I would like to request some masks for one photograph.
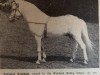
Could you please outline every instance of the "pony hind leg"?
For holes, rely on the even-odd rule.
[[[78,43],[76,42],[75,50],[74,51],[71,59],[70,60],[71,62],[75,62],[74,61],[76,57],[76,53],[78,48]]]
[[[74,40],[76,43],[75,48],[75,49],[70,60],[70,62],[74,62],[75,58],[76,58],[76,54],[78,47],[78,43],[76,42],[74,38],[73,35],[70,34],[70,33],[66,33],[68,34],[65,34],[65,36],[70,36],[68,37],[74,39]]]
[[[83,51],[84,59],[84,64],[88,64],[88,59],[87,55],[86,46],[83,41],[81,37],[81,33],[74,36],[74,37],[76,41],[80,46]]]
[[[42,53],[43,57],[42,62],[46,62],[46,56],[47,58],[46,53],[44,48],[44,44],[43,42],[41,47],[42,49]]]
[[[47,58],[45,51],[43,51],[43,57],[42,61],[45,62],[46,62],[46,56]]]

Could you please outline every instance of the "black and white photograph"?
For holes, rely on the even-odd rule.
[[[82,69],[89,68],[87,69],[94,68],[99,68],[99,59],[100,61],[99,55],[100,51],[99,50],[99,9],[98,5],[99,5],[98,0],[0,0],[0,69]]]

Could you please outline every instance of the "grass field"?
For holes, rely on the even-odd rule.
[[[62,69],[65,68],[98,68],[99,66],[99,27],[98,23],[88,23],[87,21],[87,24],[89,32],[90,39],[91,39],[95,46],[94,50],[96,55],[96,56],[93,57],[88,51],[89,60],[89,64],[88,65],[84,65],[82,62],[83,56],[82,49],[81,51],[80,47],[77,53],[77,57],[74,63],[69,62],[69,60],[72,55],[72,53],[75,48],[74,49],[75,44],[74,40],[69,37],[62,36],[58,37],[49,37],[45,39],[43,39],[43,41],[45,45],[45,50],[47,54],[47,62],[45,63],[41,63],[41,65],[37,65],[35,62],[37,58],[36,43],[34,37],[30,31],[26,22],[21,18],[18,20],[12,23],[10,22],[9,21],[5,13],[0,11],[0,65],[1,63],[0,68],[5,69],[34,69],[41,68],[45,69],[47,68],[52,69],[59,68],[57,69],[62,68]]]

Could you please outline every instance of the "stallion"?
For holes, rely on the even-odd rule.
[[[10,18],[10,20],[14,19],[14,16],[16,16],[20,14],[20,15],[24,15],[23,16],[26,20],[28,24],[30,30],[33,34],[35,37],[37,44],[38,59],[37,59],[36,63],[39,64],[40,64],[41,61],[46,62],[46,54],[44,50],[42,50],[42,48],[44,49],[41,43],[41,39],[43,38],[44,31],[46,28],[47,33],[52,33],[52,34],[61,36],[62,35],[68,33],[72,35],[76,42],[76,46],[75,46],[76,48],[74,52],[73,53],[73,58],[71,58],[72,63],[75,58],[75,54],[78,48],[79,45],[83,51],[84,59],[84,64],[88,64],[88,58],[86,49],[87,50],[93,50],[93,45],[90,39],[89,39],[87,26],[85,21],[81,19],[76,16],[72,15],[67,15],[55,17],[51,17],[47,15],[38,8],[33,4],[24,0],[12,0],[12,10],[11,14],[9,18]],[[42,57],[43,55],[43,59]]]

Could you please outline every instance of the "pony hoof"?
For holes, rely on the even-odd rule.
[[[46,62],[47,61],[43,58],[42,62]]]
[[[40,60],[38,60],[37,59],[36,64],[40,64]]]
[[[86,60],[84,60],[84,64],[86,64],[87,66],[88,62],[87,60]]]
[[[70,61],[71,62],[73,63],[74,61],[75,60],[71,58]]]

